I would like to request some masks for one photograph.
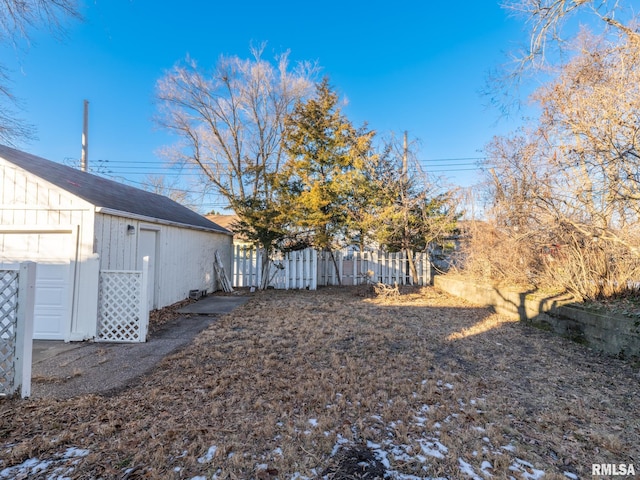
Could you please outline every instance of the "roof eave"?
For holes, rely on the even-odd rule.
[[[95,206],[95,212],[98,213],[122,217],[147,222],[190,229],[222,234],[233,237],[233,233],[221,228],[218,229],[214,228],[208,228],[201,226],[178,222],[136,214],[105,207]]]

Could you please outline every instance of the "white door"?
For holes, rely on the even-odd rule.
[[[34,322],[34,339],[53,340],[64,340],[69,337],[71,321],[72,285],[71,252],[74,244],[72,232],[33,232],[27,233],[15,232],[2,232],[0,236],[0,268],[19,268],[19,262],[32,261],[37,263],[36,272]]]
[[[139,245],[138,268],[142,270],[142,261],[145,256],[149,256],[149,262],[147,284],[147,293],[149,312],[157,307],[157,296],[155,267],[156,263],[157,236],[158,232],[153,230],[140,229]]]
[[[70,266],[68,262],[63,264],[56,264],[38,263],[36,270],[36,290],[34,314],[34,339],[57,340],[64,340],[66,331],[69,327],[67,322],[69,317],[69,295],[70,289],[69,274]]]

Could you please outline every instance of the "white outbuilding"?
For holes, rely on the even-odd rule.
[[[163,307],[187,298],[192,290],[212,292],[218,289],[214,265],[217,251],[227,273],[231,271],[233,234],[203,216],[165,197],[116,182],[4,146],[0,146],[0,268],[13,268],[22,261],[37,262],[34,338],[79,341],[94,338],[97,330],[99,271],[141,271],[144,257],[149,257],[148,289],[147,294],[149,310]]]

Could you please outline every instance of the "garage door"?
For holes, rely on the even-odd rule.
[[[0,268],[17,268],[21,261],[33,261],[37,263],[34,320],[34,339],[53,340],[63,340],[69,337],[72,290],[70,254],[74,245],[73,236],[70,232],[47,232],[13,233],[2,232],[0,236]]]

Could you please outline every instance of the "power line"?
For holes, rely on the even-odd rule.
[[[430,158],[418,160],[419,163],[450,162],[463,162],[474,161],[478,162],[487,160],[487,157],[457,157],[453,158]]]

